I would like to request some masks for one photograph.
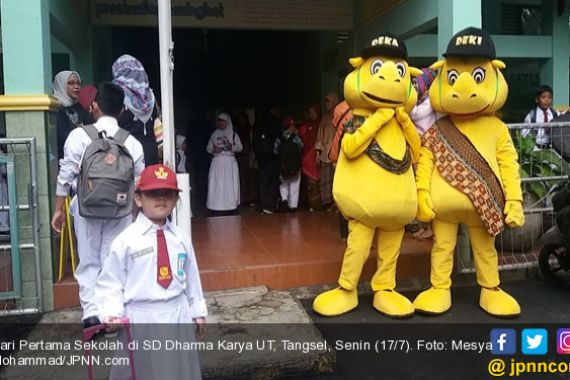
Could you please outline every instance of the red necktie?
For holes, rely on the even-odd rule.
[[[157,281],[159,285],[166,289],[170,284],[172,280],[172,277],[170,264],[167,246],[163,230],[158,228],[157,233],[157,248],[158,252],[157,259]]]
[[[544,116],[544,122],[547,123],[548,121],[548,119],[547,110],[543,110]]]

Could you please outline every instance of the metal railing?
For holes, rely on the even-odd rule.
[[[6,171],[8,187],[8,205],[1,205],[0,210],[9,212],[10,222],[9,244],[0,243],[0,251],[5,263],[10,262],[10,266],[4,265],[0,273],[0,279],[4,284],[4,288],[0,293],[0,316],[25,314],[43,312],[43,301],[42,266],[41,261],[39,227],[39,210],[37,157],[36,140],[33,136],[29,138],[0,138],[0,146],[5,154],[0,156],[0,164],[6,165]],[[28,252],[32,252],[32,269],[35,294],[27,294],[23,289],[21,259]],[[17,181],[21,184],[26,184],[26,196],[19,195],[17,191],[22,191],[22,186],[17,186]],[[29,221],[24,221],[24,214],[28,214]]]
[[[521,171],[521,184],[523,192],[523,205],[525,216],[525,225],[521,228],[516,229],[506,228],[496,239],[496,246],[499,256],[499,269],[511,269],[526,268],[536,266],[539,252],[541,247],[540,238],[555,222],[551,200],[555,186],[567,179],[570,172],[570,122],[552,122],[550,123],[527,123],[507,124],[518,154]],[[466,232],[462,227],[458,244],[458,272],[463,273],[470,273],[475,271],[474,263]],[[549,145],[537,144],[536,138],[544,133],[550,137],[551,141]]]

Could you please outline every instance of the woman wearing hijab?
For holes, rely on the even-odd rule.
[[[334,166],[328,156],[329,151],[336,132],[336,130],[333,125],[332,118],[333,112],[336,106],[339,102],[338,96],[334,93],[329,93],[324,97],[325,112],[320,122],[318,130],[317,139],[315,145],[317,165],[320,171],[320,194],[322,206],[326,207],[331,206],[333,202],[332,191],[332,187],[334,172]]]
[[[216,129],[212,134],[207,145],[207,151],[214,156],[211,163],[208,178],[208,182],[207,209],[214,211],[227,211],[237,209],[240,202],[240,194],[238,165],[234,155],[242,151],[243,147],[239,137],[233,130],[232,121],[228,114],[222,113],[218,115],[216,122]]]
[[[123,113],[118,117],[118,122],[119,126],[126,130],[142,144],[144,153],[145,165],[147,166],[159,163],[158,145],[155,137],[154,128],[154,120],[156,116],[155,101],[154,95],[149,85],[148,77],[141,62],[129,55],[123,55],[116,60],[112,66],[113,82],[121,87],[125,93],[125,97],[124,101],[125,109]]]
[[[186,153],[187,149],[186,137],[180,134],[176,134],[175,139],[175,144],[176,150],[175,154],[176,160],[176,173],[187,173],[187,157]]]
[[[320,190],[319,183],[320,175],[317,160],[317,153],[315,147],[317,140],[318,133],[321,116],[319,106],[315,104],[309,107],[307,113],[307,121],[300,127],[299,132],[304,144],[303,161],[302,169],[305,192],[305,196],[307,200],[308,206],[311,211],[320,207]]]
[[[437,73],[427,68],[423,68],[421,76],[414,78],[413,84],[418,94],[418,99],[416,105],[410,113],[410,117],[415,126],[418,133],[421,137],[437,120],[437,114],[432,107],[429,98],[429,89],[434,80]],[[419,230],[414,233],[413,237],[420,240],[431,239],[433,236],[433,232],[431,229],[430,223],[419,222]]]
[[[53,84],[53,91],[54,97],[58,100],[61,105],[58,111],[56,118],[57,143],[58,155],[58,159],[63,159],[63,150],[65,142],[70,132],[77,127],[85,123],[88,118],[88,114],[82,106],[78,103],[79,95],[81,88],[81,80],[79,74],[74,71],[62,71],[55,76]]]

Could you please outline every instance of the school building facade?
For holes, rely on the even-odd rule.
[[[348,57],[356,55],[363,46],[380,32],[387,31],[400,35],[406,40],[411,64],[422,68],[435,61],[445,50],[450,36],[467,26],[479,26],[492,33],[498,57],[507,63],[505,74],[510,87],[510,97],[503,115],[510,121],[522,120],[520,114],[533,104],[533,89],[540,84],[550,84],[554,90],[554,105],[562,107],[569,104],[570,0],[228,0],[172,0],[173,27],[206,30],[278,30],[315,32],[320,70],[314,74],[321,95],[331,88],[338,88],[339,74],[346,66]],[[46,310],[54,309],[53,285],[57,266],[54,238],[50,226],[57,169],[56,153],[55,114],[58,104],[52,96],[52,80],[57,71],[67,69],[79,71],[84,85],[110,79],[110,67],[115,58],[111,47],[115,28],[155,27],[157,23],[156,10],[157,0],[0,0],[0,12],[3,92],[0,96],[0,108],[7,138],[35,137],[37,152],[37,185],[37,226],[32,223],[27,208],[19,210],[19,243],[21,247],[17,265],[6,264],[2,273],[18,284],[19,294],[13,295],[10,288],[0,289],[0,298],[36,299],[36,303],[27,307],[16,301],[16,308]],[[18,197],[24,204],[30,191],[30,176],[16,163],[14,177]],[[31,253],[32,227],[37,230],[37,253],[40,265]],[[178,48],[183,47],[184,41],[175,41],[175,62]]]

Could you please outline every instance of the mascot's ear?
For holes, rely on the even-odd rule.
[[[410,66],[409,65],[408,69],[412,77],[418,77],[422,75],[423,73],[420,69]]]
[[[351,58],[350,57],[349,62],[353,68],[357,68],[361,66],[363,64],[364,60],[363,58],[359,57],[354,57],[356,58]]]
[[[496,60],[496,59],[491,61],[492,66],[497,69],[504,69],[506,68],[506,64],[502,61],[500,60]]]
[[[445,62],[445,60],[438,60],[430,66],[430,69],[435,71],[439,71],[440,68],[444,66]]]

